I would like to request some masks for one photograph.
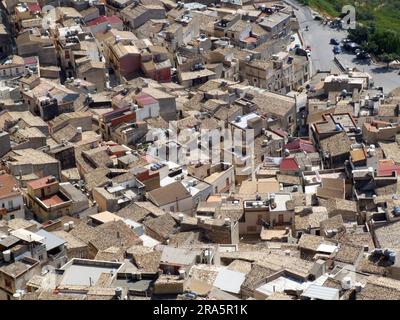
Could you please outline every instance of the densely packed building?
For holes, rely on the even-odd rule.
[[[237,299],[278,300],[316,299],[325,300],[380,299],[400,299],[400,271],[397,256],[400,251],[400,208],[399,191],[400,158],[399,89],[388,92],[374,86],[370,74],[357,69],[333,67],[330,71],[313,70],[311,49],[305,41],[293,7],[285,1],[224,1],[123,0],[89,1],[6,0],[1,3],[0,39],[0,300],[195,299],[233,300]]]

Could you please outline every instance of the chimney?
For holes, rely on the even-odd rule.
[[[275,197],[275,193],[270,193],[270,197],[269,195],[270,201],[270,207],[273,209],[277,208],[276,207]]]
[[[122,296],[122,289],[121,287],[117,287],[116,289],[115,287],[115,297],[119,300],[121,300]]]
[[[82,127],[77,127],[76,132],[78,140],[79,141],[83,140],[82,139]]]
[[[184,278],[185,280],[186,274],[185,270],[181,269],[179,269],[178,273],[179,271],[179,279],[183,280]]]

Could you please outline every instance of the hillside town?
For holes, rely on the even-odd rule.
[[[0,14],[0,300],[400,300],[400,154],[400,77],[395,65],[382,65],[347,38],[341,21],[330,19],[292,1],[208,0],[187,1],[156,0],[2,0]]]

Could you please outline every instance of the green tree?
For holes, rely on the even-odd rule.
[[[377,32],[373,35],[371,40],[376,43],[376,44],[379,48],[381,53],[393,53],[400,54],[400,35],[397,33],[391,30],[386,30],[382,32]]]
[[[367,42],[362,42],[361,45],[362,50],[363,50],[367,52],[375,55],[379,53],[379,48],[375,42],[371,41]]]
[[[350,29],[348,34],[348,38],[353,41],[358,43],[367,42],[368,40],[370,31],[368,27],[359,25],[354,29]]]
[[[379,58],[383,63],[384,61],[387,65],[386,66],[387,70],[389,67],[390,62],[391,62],[397,58],[397,55],[396,55],[392,53],[384,53],[380,55],[379,54]]]

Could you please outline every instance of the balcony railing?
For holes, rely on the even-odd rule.
[[[14,207],[8,208],[5,210],[8,212],[12,212],[17,211],[21,209],[21,205],[19,205]]]

